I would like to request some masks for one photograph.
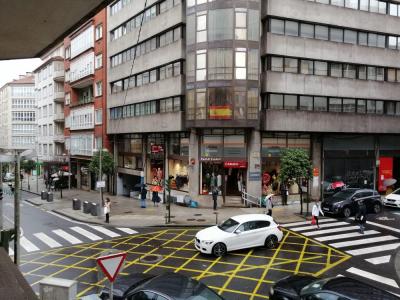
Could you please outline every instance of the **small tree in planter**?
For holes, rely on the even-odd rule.
[[[101,150],[101,172],[102,174],[106,174],[107,176],[112,175],[114,174],[115,166],[114,160],[112,154],[103,149],[95,152],[89,165],[89,170],[93,173],[95,173],[99,181],[103,180],[101,179],[99,175],[100,175],[100,152]]]
[[[24,160],[26,161],[22,161],[21,165],[21,169],[23,169],[28,175],[28,190],[30,190],[30,185],[29,178],[31,174],[32,170],[34,170],[36,167],[36,165],[34,161],[32,160]]]
[[[312,171],[312,164],[309,157],[309,155],[304,149],[289,148],[284,151],[281,160],[281,167],[279,177],[282,182],[286,183],[289,181],[293,181],[298,185],[300,193],[300,205],[301,203],[300,214],[304,213],[303,212],[303,200],[301,182],[302,177],[308,181],[311,177]]]

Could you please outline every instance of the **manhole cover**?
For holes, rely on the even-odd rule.
[[[202,214],[194,214],[194,216],[202,216]]]
[[[162,260],[163,258],[163,256],[161,255],[155,255],[151,254],[153,255],[146,255],[141,257],[140,260],[141,262],[148,263],[156,263]]]
[[[187,219],[187,221],[195,221],[195,219],[193,218],[189,218],[191,219]]]
[[[198,222],[205,222],[207,220],[203,219],[197,219]]]

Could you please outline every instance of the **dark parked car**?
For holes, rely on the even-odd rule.
[[[374,190],[368,189],[364,189],[348,188],[337,193],[326,199],[322,201],[321,207],[324,213],[339,215],[340,214],[347,218],[356,213],[357,209],[357,201],[364,201],[367,208],[367,212],[380,213],[382,208],[381,198],[378,192]]]
[[[157,276],[146,274],[134,273],[134,274],[119,277],[114,284],[113,289],[113,300],[189,300],[193,299],[200,300],[223,300],[223,298],[210,289],[205,285],[189,277],[176,273],[167,273]],[[99,296],[103,300],[109,300],[109,288],[104,288]]]
[[[346,277],[337,277],[321,279],[310,276],[293,275],[278,281],[270,290],[269,299],[272,300],[368,300],[398,300],[399,298],[390,293],[354,279]]]

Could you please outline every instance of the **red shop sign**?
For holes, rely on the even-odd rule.
[[[224,168],[235,168],[246,169],[247,167],[247,161],[225,161],[224,164]]]
[[[151,153],[159,153],[164,151],[163,146],[159,145],[151,145]]]

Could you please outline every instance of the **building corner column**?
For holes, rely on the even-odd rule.
[[[199,176],[200,170],[199,147],[199,138],[197,134],[196,129],[192,129],[190,134],[189,143],[189,164],[188,168],[189,184],[189,195],[192,199],[196,199],[199,194]]]
[[[259,199],[262,195],[261,174],[261,132],[258,130],[252,130],[249,136],[248,149],[248,160],[247,179],[246,192],[251,195]]]
[[[310,184],[311,192],[311,200],[321,200],[321,196],[322,174],[322,136],[316,135],[311,138],[312,157],[312,175]]]

